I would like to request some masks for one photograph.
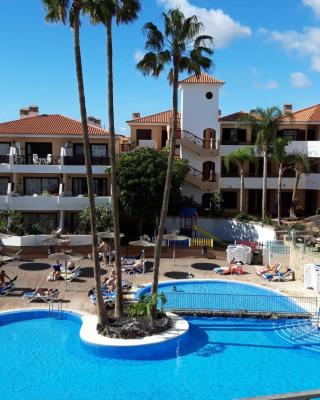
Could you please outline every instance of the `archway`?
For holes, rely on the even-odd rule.
[[[207,149],[214,149],[215,147],[216,136],[216,132],[214,129],[210,128],[206,128],[203,132],[204,148]]]
[[[203,163],[203,180],[206,181],[211,181],[211,182],[215,181],[215,163],[211,161],[207,161]]]

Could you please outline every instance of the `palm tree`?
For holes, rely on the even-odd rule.
[[[278,163],[278,179],[277,202],[277,209],[278,207],[277,214],[278,224],[282,223],[281,222],[281,195],[282,179],[284,171],[288,168],[288,164],[290,160],[290,155],[287,154],[285,148],[289,142],[288,138],[280,137],[273,141],[272,146],[272,159]]]
[[[239,148],[228,154],[224,159],[224,163],[228,171],[231,163],[237,164],[240,174],[240,213],[244,213],[243,205],[244,183],[244,169],[245,163],[256,160],[255,154],[253,148],[248,146],[249,147]]]
[[[302,173],[309,173],[311,169],[311,163],[310,159],[307,153],[296,152],[289,155],[289,162],[291,163],[291,167],[295,172],[295,181],[293,189],[292,196],[290,211],[290,219],[296,219],[295,209],[297,204],[297,200],[296,196],[300,179]]]
[[[204,35],[200,35],[203,29],[203,25],[195,15],[188,18],[178,9],[172,9],[162,15],[164,23],[164,30],[160,31],[151,21],[143,26],[147,39],[145,47],[149,52],[145,54],[142,60],[138,63],[137,68],[145,75],[151,75],[157,78],[165,68],[169,67],[168,79],[172,87],[172,98],[173,118],[169,143],[169,151],[165,185],[157,238],[154,259],[154,269],[152,287],[152,295],[157,296],[162,241],[167,214],[169,201],[176,141],[177,125],[178,99],[178,92],[179,74],[185,71],[189,73],[195,73],[198,77],[202,70],[207,71],[212,65],[212,61],[209,57],[213,54],[211,47],[213,40],[211,36]],[[153,308],[153,317],[156,317],[156,307]]]
[[[97,299],[97,310],[98,322],[102,328],[107,324],[107,316],[101,292],[101,274],[98,251],[98,240],[96,227],[95,206],[92,171],[90,147],[87,119],[86,106],[84,88],[81,57],[80,42],[80,14],[82,6],[82,0],[74,0],[71,2],[68,0],[42,0],[47,13],[46,20],[52,23],[60,22],[64,24],[69,21],[74,33],[74,51],[79,100],[82,128],[87,181],[90,213],[92,244],[92,248],[94,271],[95,287]]]
[[[282,112],[278,107],[273,106],[265,109],[259,107],[253,110],[248,114],[243,114],[238,121],[239,126],[245,124],[251,126],[252,130],[256,135],[256,144],[258,148],[262,153],[263,159],[263,178],[262,201],[262,219],[265,219],[266,215],[267,191],[267,161],[271,142],[276,136],[281,118],[287,115]]]
[[[107,58],[108,80],[108,111],[110,142],[111,146],[110,153],[112,194],[111,192],[112,201],[113,227],[114,235],[115,259],[116,279],[116,289],[115,316],[119,317],[123,315],[123,301],[121,267],[120,242],[119,211],[118,199],[119,199],[116,168],[116,150],[115,152],[116,140],[114,118],[113,85],[113,46],[112,25],[114,18],[117,24],[127,24],[132,22],[138,18],[138,14],[141,6],[139,0],[86,0],[86,5],[85,10],[90,16],[91,22],[95,24],[102,24],[105,26],[107,35]]]

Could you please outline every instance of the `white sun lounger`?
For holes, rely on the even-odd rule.
[[[53,301],[58,299],[59,293],[57,289],[56,291],[48,295],[41,295],[40,293],[33,291],[35,292],[27,292],[23,294],[22,298],[26,300],[28,301],[26,302],[31,302],[37,299],[41,300],[47,303],[49,303]]]

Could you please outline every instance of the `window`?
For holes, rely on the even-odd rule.
[[[237,209],[237,192],[235,191],[227,191],[223,192],[223,191],[221,192],[223,199],[223,208],[226,209]]]
[[[44,192],[48,192],[48,194],[58,194],[59,192],[59,178],[25,178],[25,195],[30,195],[37,194],[41,195]]]
[[[224,177],[239,177],[239,169],[237,164],[236,163],[230,162],[229,167],[229,169],[227,169],[223,158],[221,161],[221,176]]]
[[[238,128],[223,128],[222,131],[222,143],[229,144],[237,144],[242,142],[242,143],[246,142],[246,129]]]
[[[25,231],[28,235],[33,233],[33,226],[36,225],[39,227],[42,233],[47,234],[51,233],[52,231],[56,229],[57,225],[57,219],[56,214],[47,214],[33,213],[28,213],[23,215],[23,223]]]
[[[209,100],[213,98],[213,93],[211,92],[207,92],[206,94],[206,98]]]
[[[10,149],[10,143],[7,143],[3,142],[1,143],[0,144],[0,155],[9,155]]]
[[[86,178],[80,177],[78,178],[72,178],[72,190],[73,196],[83,195],[87,195],[88,193],[87,186],[87,182]],[[107,184],[107,179],[103,178],[94,178],[93,180],[94,190],[94,194],[98,196],[106,196],[108,195]]]
[[[138,129],[137,128],[136,133],[137,140],[151,140],[152,136],[152,130],[150,129]]]
[[[278,137],[284,137],[290,139],[288,140],[297,141],[304,141],[305,139],[305,132],[304,130],[296,129],[285,129],[278,131]]]
[[[6,195],[7,193],[8,186],[9,180],[9,178],[5,177],[1,177],[0,180],[0,195]]]

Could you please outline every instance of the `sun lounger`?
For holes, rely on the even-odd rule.
[[[293,281],[294,279],[294,272],[292,269],[288,269],[285,273],[280,272],[276,274],[272,277],[272,281],[284,282],[289,281]]]
[[[71,281],[79,277],[81,273],[80,272],[78,268],[77,270],[73,271],[61,271],[61,275],[60,273],[59,278],[61,278],[66,281]]]
[[[37,299],[40,300],[45,301],[43,302],[49,303],[53,301],[58,299],[59,293],[60,292],[56,289],[55,291],[49,294],[45,295],[43,295],[37,292],[38,291],[29,292],[23,293],[25,294],[21,297],[26,300],[28,301],[26,302],[31,302]]]
[[[5,285],[0,288],[0,296],[5,296],[13,290],[14,290],[15,286],[15,282],[17,278],[17,276],[16,275],[13,279],[5,283]]]
[[[104,292],[103,294],[103,298],[104,304],[109,306],[113,306],[115,302],[115,293],[113,292]],[[95,292],[94,292],[89,295],[89,298],[93,305],[96,305],[96,296]]]

